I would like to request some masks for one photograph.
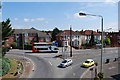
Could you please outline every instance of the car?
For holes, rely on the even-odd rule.
[[[72,59],[66,59],[62,61],[58,67],[64,67],[64,68],[73,64],[73,63]]]
[[[95,63],[96,62],[92,59],[87,59],[86,61],[82,63],[82,67],[90,67],[94,65]]]

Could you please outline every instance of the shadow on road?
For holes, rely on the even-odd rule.
[[[112,75],[111,77],[116,80],[120,80],[120,74],[115,74],[117,75]]]

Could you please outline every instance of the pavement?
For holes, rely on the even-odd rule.
[[[119,73],[120,60],[116,60],[118,61],[111,61],[110,63],[106,63],[106,65],[104,62],[103,66],[103,70],[102,70],[104,74],[104,78],[106,78],[110,80],[120,80],[120,71]],[[91,66],[93,67],[88,68],[81,76],[80,78],[84,79],[85,78],[89,78],[93,79],[95,76],[95,66]],[[97,66],[97,73],[100,72],[100,66]],[[92,71],[92,69],[93,69],[93,70]]]

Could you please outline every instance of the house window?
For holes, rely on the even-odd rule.
[[[77,39],[77,36],[76,37]]]

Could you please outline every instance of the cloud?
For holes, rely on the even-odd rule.
[[[46,25],[48,22],[49,21],[45,21]]]
[[[46,19],[44,18],[31,18],[33,19],[29,18],[24,18],[24,21],[27,22],[31,22],[40,21],[44,21]]]
[[[31,22],[35,21],[35,19],[30,19]]]
[[[113,0],[105,0],[105,2],[111,2],[115,3],[115,1]]]
[[[25,23],[26,22],[29,22],[31,20],[27,18],[24,18]]]
[[[37,21],[44,21],[46,19],[44,18],[36,18]]]
[[[19,18],[14,18],[15,21],[19,20],[17,19]]]
[[[108,31],[118,31],[119,27],[118,29],[118,23],[116,22],[112,22],[110,23],[105,24],[104,29],[106,30],[110,28],[112,28],[112,29]]]

